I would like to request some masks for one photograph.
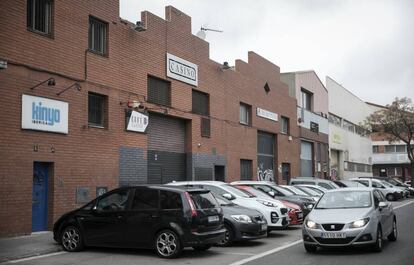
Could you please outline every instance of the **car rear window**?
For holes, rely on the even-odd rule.
[[[160,199],[161,209],[182,209],[183,207],[181,196],[180,194],[176,192],[166,191],[161,191],[160,194]]]
[[[197,209],[201,209],[218,208],[219,206],[218,202],[216,200],[213,195],[209,191],[208,193],[190,192],[190,195]]]

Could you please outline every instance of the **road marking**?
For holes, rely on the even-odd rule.
[[[406,206],[410,204],[414,203],[414,201],[410,201],[410,202],[403,204],[392,208],[396,209]]]
[[[241,265],[246,263],[263,257],[269,255],[283,250],[293,246],[299,244],[303,242],[303,240],[301,239],[282,246],[278,247],[262,253],[244,259],[230,264],[231,265]]]
[[[4,262],[6,263],[18,263],[31,260],[42,258],[54,256],[66,253],[67,252],[61,251],[60,252],[56,252],[47,254],[41,255],[25,258],[14,260]]]
[[[215,253],[225,254],[230,255],[234,255],[249,256],[253,256],[256,254],[250,253],[246,253],[234,252],[230,252],[216,251]]]

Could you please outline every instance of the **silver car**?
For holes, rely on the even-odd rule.
[[[318,247],[330,247],[356,245],[369,245],[376,251],[381,252],[383,239],[386,235],[389,241],[395,241],[397,238],[397,229],[396,216],[391,204],[378,189],[370,188],[344,188],[339,190],[327,191],[321,198],[305,220],[302,230],[304,246],[307,252],[315,252]]]

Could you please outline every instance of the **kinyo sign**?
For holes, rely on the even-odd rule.
[[[22,95],[22,129],[27,129],[44,131],[62,133],[68,134],[68,103],[66,102],[40,97],[28,95]]]
[[[183,59],[171,54],[167,53],[167,59],[166,57],[167,66],[166,64],[167,75],[168,77],[190,84],[196,86],[198,85],[198,66],[195,64]]]

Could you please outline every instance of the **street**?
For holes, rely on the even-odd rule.
[[[45,265],[65,264],[98,265],[114,264],[118,265],[141,264],[195,264],[199,265],[208,264],[230,264],[234,265],[249,264],[281,264],[285,265],[294,264],[372,264],[380,265],[399,264],[413,264],[414,258],[414,233],[412,229],[412,223],[414,219],[414,199],[408,199],[393,203],[397,216],[399,235],[397,242],[389,242],[385,239],[383,253],[373,253],[369,249],[361,248],[329,249],[320,250],[314,254],[305,253],[301,240],[301,227],[294,227],[284,231],[272,231],[268,238],[258,241],[238,243],[231,247],[225,248],[213,248],[205,253],[186,249],[180,258],[172,260],[158,258],[154,252],[149,250],[88,248],[84,251],[76,253],[59,252],[37,257],[13,261],[12,263],[32,265],[40,264]]]

